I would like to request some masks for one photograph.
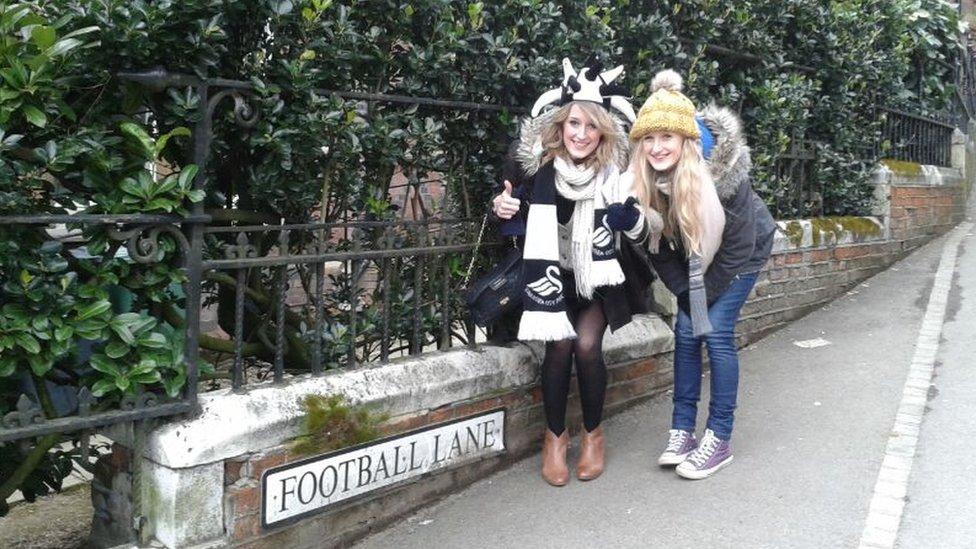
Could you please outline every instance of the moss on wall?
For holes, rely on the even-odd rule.
[[[882,232],[882,227],[871,218],[855,216],[831,216],[810,219],[812,246],[817,247],[836,243],[844,234],[849,232],[853,237],[853,241],[861,241],[868,236],[879,236]],[[793,248],[799,248],[803,245],[804,225],[799,220],[787,221],[783,230]]]
[[[786,223],[784,232],[794,248],[800,247],[802,243],[803,233],[803,225],[798,221],[793,220]]]
[[[342,395],[325,396],[317,395],[308,395],[300,402],[306,412],[302,427],[302,433],[292,442],[292,451],[297,454],[306,455],[321,453],[356,445],[376,439],[379,435],[378,425],[388,419],[388,414],[376,414],[363,407],[352,407],[346,404]]]
[[[835,216],[811,219],[813,247],[818,247],[824,244],[836,243],[845,232],[851,233],[854,241],[860,241],[869,236],[876,236],[881,234],[881,227],[870,218],[854,216]],[[826,242],[825,235],[831,235],[834,239],[830,242]]]
[[[882,159],[878,161],[896,174],[904,176],[922,176],[922,169],[921,164],[913,162],[891,159]]]

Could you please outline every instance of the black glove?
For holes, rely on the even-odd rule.
[[[640,218],[640,211],[636,208],[637,199],[631,196],[623,203],[615,203],[607,205],[607,223],[611,230],[616,231],[630,231],[636,226]]]

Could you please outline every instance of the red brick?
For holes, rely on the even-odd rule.
[[[429,423],[432,424],[447,421],[455,417],[455,410],[449,405],[445,405],[429,412]]]
[[[794,264],[801,263],[803,258],[801,253],[792,253],[786,254],[784,260],[786,264]]]
[[[261,534],[260,521],[260,513],[246,516],[236,517],[233,523],[231,538],[235,541],[242,541],[257,537]]]
[[[835,258],[841,260],[850,259],[863,256],[868,254],[866,247],[860,246],[846,246],[835,248],[834,252]]]
[[[283,450],[277,453],[259,458],[252,459],[250,463],[250,471],[249,478],[260,480],[262,473],[268,469],[282,465],[292,460],[292,456],[287,452]]]
[[[816,250],[812,250],[810,253],[810,257],[809,261],[813,263],[817,263],[827,261],[833,258],[832,257],[831,250],[827,249],[820,249]]]
[[[228,489],[225,493],[225,499],[226,503],[232,511],[232,516],[236,517],[240,517],[259,512],[261,501],[260,486],[256,485],[239,488],[234,488]]]
[[[527,391],[523,390],[519,390],[501,396],[499,400],[499,406],[502,406],[511,410],[525,407],[531,405],[533,401],[531,394]]]
[[[649,375],[655,371],[657,367],[656,362],[653,358],[647,358],[626,366],[612,368],[610,372],[611,376],[614,381],[623,381],[635,379]]]
[[[233,484],[240,480],[246,460],[234,459],[225,460],[224,465],[224,484],[225,486]]]
[[[424,426],[429,423],[429,415],[425,412],[423,413],[413,414],[397,417],[380,426],[381,432],[385,435],[389,435],[401,432],[413,430]]]
[[[454,410],[454,417],[459,418],[470,416],[500,407],[501,403],[501,398],[497,397],[490,398],[471,402],[456,406]]]

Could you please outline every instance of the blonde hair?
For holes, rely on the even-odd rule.
[[[673,168],[667,172],[657,172],[648,162],[642,149],[642,140],[632,140],[630,170],[634,176],[633,191],[641,204],[646,208],[652,208],[661,214],[664,221],[663,235],[673,240],[676,234],[680,234],[687,252],[701,254],[702,226],[700,203],[703,185],[712,183],[711,175],[704,161],[700,140],[684,137],[679,159]],[[670,187],[670,197],[661,191],[655,183],[660,180],[666,180]]]
[[[584,160],[584,164],[598,171],[607,166],[615,163],[617,148],[622,145],[619,141],[616,125],[608,112],[602,106],[592,102],[584,101],[573,101],[563,106],[555,113],[551,124],[542,130],[540,138],[543,148],[542,163],[548,162],[558,155],[568,161],[573,161],[563,142],[563,125],[568,118],[573,106],[578,106],[595,126],[600,134],[600,142],[595,151]]]

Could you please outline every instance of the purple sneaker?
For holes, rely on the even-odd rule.
[[[732,462],[733,458],[731,445],[729,441],[720,439],[708,428],[703,438],[695,451],[676,467],[676,473],[685,478],[697,480],[706,478]]]
[[[662,466],[677,465],[681,463],[697,448],[698,444],[694,434],[688,431],[675,429],[671,429],[666,450],[661,455],[658,459],[658,464]]]

